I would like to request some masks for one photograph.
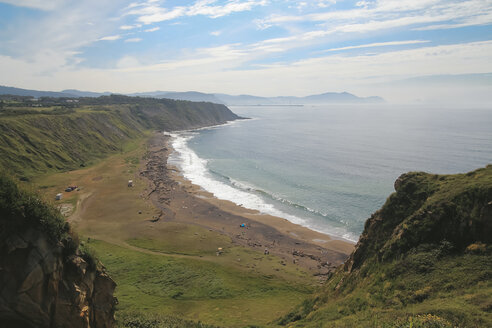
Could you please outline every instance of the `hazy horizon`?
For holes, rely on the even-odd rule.
[[[329,92],[349,92],[360,97],[379,96],[391,103],[415,103],[465,105],[473,104],[490,105],[492,99],[492,0],[447,1],[442,0],[358,1],[197,0],[193,1],[121,0],[111,2],[59,0],[48,1],[30,0],[0,0],[0,84],[19,88],[57,91],[69,89],[97,92],[133,93],[166,90],[179,92],[192,91],[238,95],[245,94],[268,97],[279,96],[304,96]]]

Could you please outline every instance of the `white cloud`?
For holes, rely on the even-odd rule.
[[[154,32],[159,30],[161,28],[159,27],[155,27],[151,28],[144,30],[146,32]]]
[[[216,18],[228,15],[237,12],[248,11],[257,6],[262,6],[267,4],[267,0],[251,0],[243,1],[235,0],[229,1],[223,5],[213,5],[217,0],[199,0],[189,6],[177,6],[171,9],[160,6],[156,1],[148,1],[140,5],[131,7],[125,14],[128,15],[137,16],[137,21],[144,24],[149,24],[171,20],[181,17],[202,15],[212,18]]]
[[[0,0],[0,3],[4,3],[16,6],[22,7],[26,7],[30,8],[43,10],[48,11],[50,11],[60,7],[63,3],[67,3],[66,2],[65,0],[48,0],[50,1],[42,0]]]
[[[216,36],[220,36],[222,33],[222,31],[213,31],[209,33],[211,34],[209,35]]]
[[[81,48],[113,34],[120,24],[108,18],[121,7],[121,0],[117,0],[109,2],[97,0],[71,1],[58,1],[42,1],[46,3],[57,4],[58,7],[53,6],[53,10],[43,12],[34,18],[27,16],[22,16],[9,21],[9,30],[4,33],[0,33],[1,54],[35,61],[42,51],[51,51],[68,56],[62,62],[66,64],[78,62],[82,60],[79,53]]]
[[[120,29],[123,30],[130,30],[141,27],[141,25],[137,24],[135,25],[124,25],[120,26]]]
[[[112,36],[107,36],[99,38],[98,40],[101,41],[114,41],[122,38],[122,36],[120,35],[110,35]]]
[[[440,29],[467,26],[492,24],[492,0],[472,0],[464,1],[448,0],[381,0],[373,2],[363,1],[359,3],[364,8],[341,10],[321,11],[313,14],[299,15],[272,15],[268,18],[254,21],[259,29],[265,29],[274,26],[284,27],[289,35],[258,42],[257,47],[265,49],[267,44],[275,43],[274,52],[286,51],[296,48],[301,48],[316,44],[324,44],[335,38],[341,39],[346,38],[353,40],[354,36],[360,38],[372,33],[382,31],[389,31],[400,28],[409,28],[414,30]],[[305,22],[316,23],[316,29],[309,30],[304,27],[295,28],[296,24]],[[438,24],[444,22],[447,24]]]
[[[361,32],[369,30],[381,30],[404,26],[421,25],[416,27],[420,29],[432,28],[432,23],[447,22],[438,28],[453,28],[455,24],[467,24],[465,26],[492,24],[492,0],[469,0],[465,1],[449,0],[380,0],[375,2],[361,1],[357,3],[360,7],[355,9],[328,11],[303,15],[272,15],[268,18],[257,21],[258,26],[269,27],[274,25],[285,26],[298,22],[314,22],[323,24],[327,31],[334,30],[341,32]],[[457,21],[457,23],[449,23],[449,21]]]
[[[302,60],[292,63],[279,63],[254,69],[238,69],[249,58],[251,54],[237,49],[242,45],[235,44],[219,47],[199,50],[193,57],[159,63],[152,65],[144,65],[135,57],[125,56],[119,60],[116,69],[60,69],[59,65],[67,55],[54,52],[43,52],[35,62],[0,55],[0,84],[12,85],[27,88],[57,90],[69,88],[88,89],[96,91],[133,92],[159,89],[188,90],[192,89],[207,92],[243,93],[263,95],[304,95],[332,91],[349,91],[361,95],[379,95],[391,100],[410,100],[418,97],[423,98],[436,97],[435,89],[428,87],[410,90],[404,87],[397,89],[392,82],[404,78],[430,75],[453,74],[467,74],[492,72],[492,63],[489,58],[492,51],[492,41],[488,41],[438,46],[433,46],[387,52],[370,56],[366,55],[348,56],[340,54]],[[452,101],[459,98],[469,99],[470,95],[476,95],[491,100],[490,86],[482,88],[469,88],[462,84],[460,92],[449,88],[443,88],[438,95]]]
[[[130,43],[134,43],[142,41],[142,39],[140,38],[131,38],[127,39],[123,42]]]
[[[379,47],[390,46],[405,45],[416,44],[427,43],[431,41],[425,40],[407,40],[405,41],[396,41],[386,42],[374,43],[343,47],[327,49],[326,52],[348,50],[354,49],[365,48]]]
[[[320,8],[326,8],[334,4],[336,4],[337,1],[335,0],[318,0],[317,2],[317,6]]]

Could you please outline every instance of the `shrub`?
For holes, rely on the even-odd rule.
[[[31,227],[39,228],[46,233],[49,239],[52,243],[56,243],[69,236],[70,227],[57,209],[53,206],[44,202],[38,194],[34,192],[20,189],[13,179],[4,173],[0,173],[0,237],[2,241],[11,234],[20,233]]]

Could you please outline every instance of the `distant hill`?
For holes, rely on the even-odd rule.
[[[196,92],[151,92],[153,93],[133,94],[138,95],[150,96],[158,98],[166,98],[178,100],[200,101],[211,102],[228,105],[250,105],[254,106],[259,105],[307,105],[311,104],[346,103],[381,103],[385,101],[380,97],[359,97],[346,92],[338,93],[331,92],[303,97],[284,96],[272,97],[262,97],[250,95],[232,95],[217,93],[219,94],[211,94]]]
[[[380,97],[371,97],[361,98],[347,92],[335,93],[337,92],[329,92],[317,95],[313,95],[305,97],[291,97],[287,96],[273,97],[261,97],[249,95],[242,95],[234,96],[222,93],[211,94],[191,91],[187,92],[160,92],[156,92],[137,94],[133,94],[159,98],[166,98],[178,100],[203,101],[214,102],[219,104],[230,105],[255,106],[290,105],[305,105],[335,103],[339,104],[358,103],[381,103],[385,100]]]
[[[73,89],[69,89],[61,91],[62,93],[68,95],[64,97],[70,96],[69,97],[95,97],[104,96],[102,95],[108,96],[112,94],[111,92],[105,92],[101,93],[85,91],[81,91]]]
[[[205,93],[193,91],[182,92],[160,91],[151,91],[153,92],[132,93],[127,95],[131,96],[148,97],[163,99],[164,98],[176,100],[192,101],[197,102],[209,102],[227,105],[248,105],[252,106],[263,105],[298,105],[335,104],[380,103],[385,102],[383,98],[377,96],[367,97],[359,97],[347,92],[336,93],[330,92],[302,97],[287,96],[267,97],[262,97],[251,95],[231,95],[219,93]],[[112,94],[111,92],[100,93],[70,89],[59,92],[30,90],[10,87],[0,86],[0,95],[6,94],[22,96],[43,97],[69,97],[69,98],[106,96]]]
[[[186,92],[163,92],[157,91],[155,92],[145,93],[141,93],[131,94],[134,96],[139,96],[159,98],[164,98],[176,100],[181,100],[199,102],[209,102],[221,104],[226,104],[213,94],[210,94],[192,91]]]
[[[63,92],[42,91],[25,89],[4,86],[0,86],[0,95],[4,95],[9,94],[7,95],[25,96],[29,96],[37,98],[44,97],[75,97],[72,94]]]

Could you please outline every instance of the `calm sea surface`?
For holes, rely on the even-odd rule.
[[[243,206],[285,218],[291,221],[334,236],[356,241],[362,231],[365,220],[382,205],[393,189],[394,180],[402,173],[410,171],[423,171],[442,174],[466,172],[492,163],[492,110],[403,107],[395,107],[384,105],[348,106],[331,105],[327,106],[283,107],[230,107],[236,114],[253,119],[238,121],[222,126],[197,131],[174,134],[173,145],[175,149],[169,162],[180,167],[185,177],[220,198],[230,200]]]

